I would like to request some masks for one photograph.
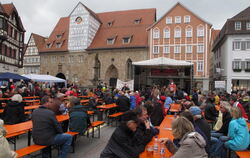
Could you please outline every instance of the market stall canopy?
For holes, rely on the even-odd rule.
[[[3,73],[0,73],[0,81],[10,81],[8,80],[18,81],[22,80],[25,81],[29,81],[30,79],[26,77],[13,73],[7,72]]]
[[[60,82],[64,82],[65,84],[66,80],[59,78],[49,75],[45,75],[33,74],[24,74],[26,75],[21,75],[28,78],[36,82],[51,82],[49,83],[53,82],[57,82],[56,83]]]
[[[146,60],[142,61],[134,62],[131,64],[138,66],[190,66],[194,64],[186,61],[180,60],[176,60],[164,57],[158,57],[160,58],[149,59],[151,60]]]

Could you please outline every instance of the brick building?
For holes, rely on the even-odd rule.
[[[193,76],[194,74],[193,86],[199,89],[204,90],[209,90],[209,89],[210,57],[211,51],[210,47],[211,29],[212,25],[187,8],[181,3],[177,3],[149,28],[149,58],[151,59],[161,57],[171,58],[171,59],[187,61],[193,63]],[[190,88],[190,80],[184,78],[180,78],[179,73],[174,76],[166,76],[163,78],[155,79],[154,82],[163,82],[167,84],[169,79],[173,79],[181,88]],[[180,70],[176,66],[177,71],[188,71],[188,69]]]

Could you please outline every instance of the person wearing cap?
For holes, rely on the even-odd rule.
[[[210,155],[210,151],[209,151],[211,140],[211,129],[208,123],[202,116],[201,109],[197,106],[192,106],[189,108],[189,112],[192,114],[194,122],[194,123],[204,134],[206,138],[207,139],[203,138],[205,139],[207,144],[206,145],[206,150],[209,155]]]
[[[5,124],[15,124],[23,122],[26,120],[24,110],[24,104],[22,102],[22,96],[20,94],[16,94],[11,97],[11,101],[7,103],[7,104],[4,109],[3,116]]]
[[[139,157],[139,154],[143,152],[145,147],[150,140],[146,142],[142,141],[138,135],[137,131],[138,125],[138,120],[137,115],[135,112],[131,111],[127,111],[122,117],[121,119],[121,123],[116,129],[113,133],[108,143],[102,152],[100,156],[100,158],[135,158]]]

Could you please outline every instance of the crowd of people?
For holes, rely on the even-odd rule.
[[[144,89],[136,91],[132,91],[125,85],[121,90],[108,88],[105,84],[99,84],[97,88],[91,89],[80,90],[77,86],[73,85],[66,88],[59,88],[55,85],[49,88],[42,84],[34,83],[22,83],[18,85],[11,84],[0,91],[0,98],[10,98],[10,101],[1,101],[1,107],[4,111],[1,117],[6,124],[14,124],[26,121],[31,118],[33,124],[32,135],[34,143],[41,145],[51,146],[56,144],[62,146],[58,157],[65,158],[70,148],[72,140],[72,136],[64,133],[68,130],[78,132],[83,135],[90,125],[90,121],[86,111],[89,110],[95,111],[98,115],[98,119],[102,119],[96,105],[116,103],[118,106],[116,110],[110,111],[110,113],[117,111],[121,112],[125,112],[120,121],[120,125],[115,130],[106,146],[99,157],[104,158],[116,157],[127,158],[134,158],[139,156],[151,139],[159,133],[158,127],[166,116],[171,113],[171,105],[175,103],[180,105],[179,115],[172,123],[172,132],[174,140],[167,138],[161,138],[158,143],[165,144],[167,149],[172,153],[174,158],[185,157],[217,157],[226,158],[228,149],[235,151],[238,150],[246,150],[249,146],[250,140],[248,127],[246,122],[250,116],[250,106],[249,93],[244,91],[234,92],[230,94],[213,92],[204,94],[195,89],[189,94],[172,83],[168,86],[161,87],[157,86],[148,87]],[[35,96],[41,97],[41,106],[32,113],[31,117],[24,114],[24,106],[26,106],[22,101],[22,97],[31,96]],[[69,121],[65,121],[60,124],[56,119],[56,115],[64,114],[69,113]],[[87,106],[81,106],[78,96],[89,96],[89,101]],[[50,156],[50,148],[45,148],[42,153],[44,158]],[[69,97],[66,101],[65,96]]]

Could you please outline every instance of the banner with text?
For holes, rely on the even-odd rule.
[[[134,80],[127,81],[127,82],[117,79],[117,81],[116,88],[120,90],[122,89],[122,86],[123,88],[126,83],[127,87],[131,90],[134,90]]]

